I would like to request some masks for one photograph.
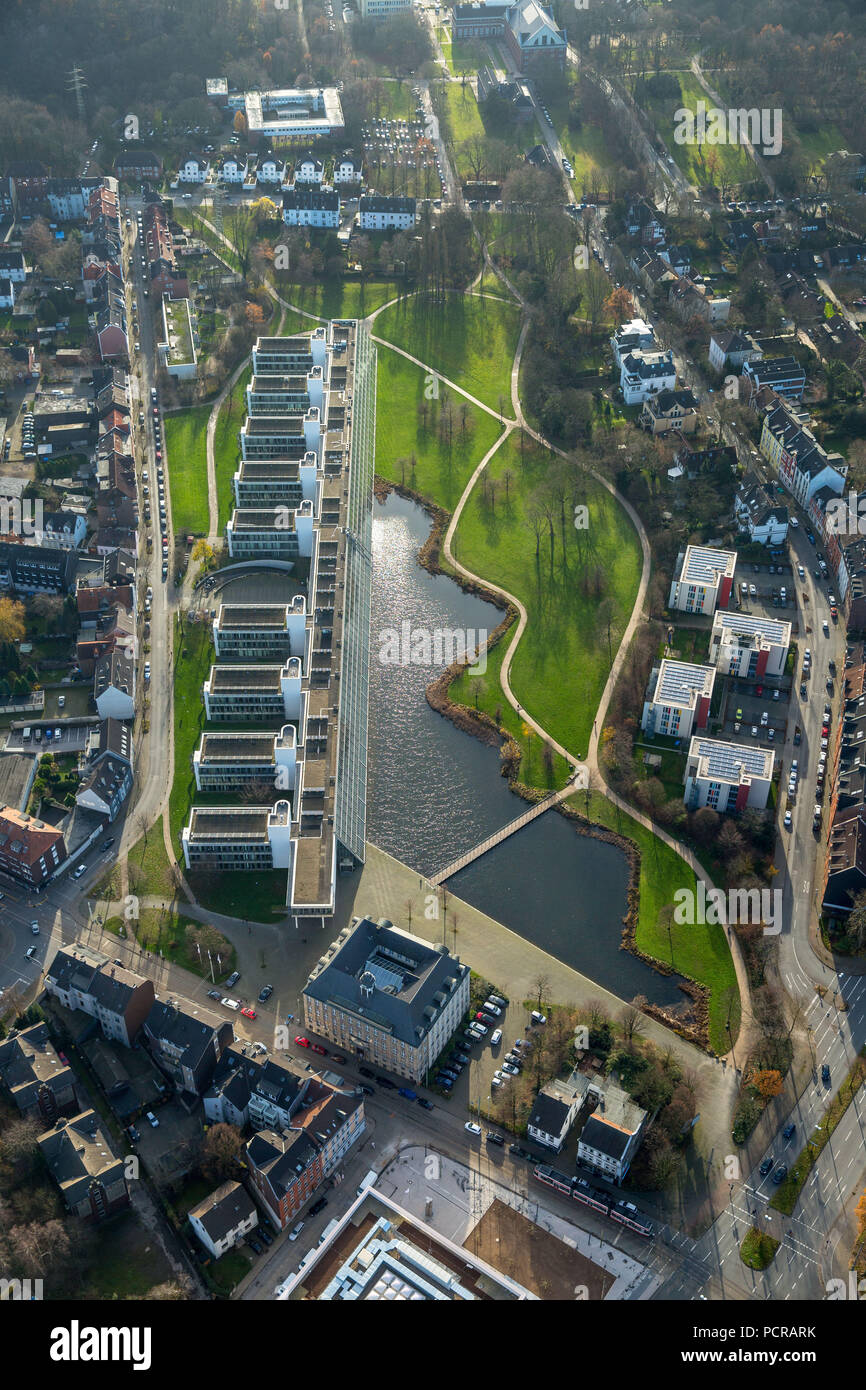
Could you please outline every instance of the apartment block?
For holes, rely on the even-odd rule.
[[[761,453],[778,474],[780,481],[803,507],[807,508],[817,492],[825,488],[836,496],[841,496],[848,470],[847,462],[840,453],[826,451],[809,428],[809,415],[774,396],[764,413],[759,447]]]
[[[241,560],[266,558],[292,562],[311,553],[314,518],[313,503],[303,500],[296,510],[273,506],[266,509],[235,509],[226,527],[227,546],[230,557]]]
[[[290,802],[284,799],[269,806],[253,806],[192,808],[189,821],[181,834],[186,868],[228,872],[256,872],[290,868],[292,853],[291,837],[292,821]]]
[[[312,407],[322,408],[324,404],[324,382],[322,366],[312,366],[308,372],[291,375],[271,374],[255,375],[245,390],[247,414],[251,416],[275,417],[282,415],[302,415]]]
[[[775,757],[773,751],[754,745],[738,744],[696,736],[691,739],[685,773],[685,805],[691,811],[707,805],[721,814],[732,814],[749,807],[763,810],[766,806],[772,780]]]
[[[737,558],[736,553],[691,545],[678,555],[667,607],[683,612],[711,614],[719,607],[726,607],[730,600]]]
[[[0,875],[7,875],[33,888],[40,887],[50,879],[67,857],[67,851],[63,831],[12,806],[6,805],[0,808]]]
[[[589,1088],[598,1095],[598,1103],[583,1125],[578,1142],[578,1162],[611,1181],[620,1185],[626,1176],[640,1144],[648,1116],[646,1111],[634,1102],[626,1092],[604,1080],[596,1087]]]
[[[356,918],[329,947],[311,974],[303,993],[305,1026],[336,1043],[340,1049],[420,1082],[460,1023],[469,1006],[469,969],[442,946],[436,947],[393,926],[390,922]]]
[[[673,391],[676,386],[676,369],[671,352],[635,349],[623,356],[620,369],[620,385],[625,405],[642,404],[655,394],[662,391]]]
[[[163,1071],[175,1080],[179,1090],[193,1096],[200,1096],[209,1085],[221,1053],[234,1037],[232,1024],[198,1003],[186,999],[155,1000],[144,1024],[142,1038],[148,1050]]]
[[[710,639],[709,657],[720,674],[760,680],[768,676],[777,677],[783,676],[792,634],[792,623],[764,617],[720,611],[715,614]]]
[[[133,1045],[155,1002],[154,982],[113,963],[108,957],[77,942],[58,950],[44,975],[44,989],[68,1009],[83,1011],[95,1019],[105,1038],[119,1042],[128,1048]]]
[[[223,792],[238,792],[257,784],[282,791],[294,790],[296,783],[297,753],[296,728],[286,723],[279,732],[205,732],[192,757],[197,790],[208,793]]]
[[[695,729],[705,729],[708,720],[716,673],[713,667],[665,659],[652,670],[646,694],[641,723],[644,732],[672,737],[690,737]]]
[[[306,450],[296,461],[287,459],[242,461],[233,477],[234,496],[237,509],[263,510],[267,507],[297,509],[304,500],[311,502],[315,500],[318,463],[316,453]]]
[[[207,721],[228,723],[253,722],[281,724],[287,720],[297,721],[300,715],[300,700],[302,680],[300,659],[290,658],[282,665],[213,665],[203,688]]]
[[[303,653],[306,619],[306,606],[303,594],[296,594],[289,604],[264,604],[254,608],[247,605],[221,604],[213,624],[213,634],[216,657],[230,660],[247,661],[285,659],[292,655],[300,657]]]
[[[318,453],[320,448],[322,415],[320,408],[311,406],[306,411],[272,416],[256,415],[247,417],[240,431],[241,452],[244,460],[251,459],[297,458],[309,451]]]

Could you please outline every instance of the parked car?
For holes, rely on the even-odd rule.
[[[826,1064],[822,1064],[821,1075],[822,1082],[826,1085],[830,1085],[831,1078],[830,1067]]]
[[[260,1002],[266,1002],[270,997],[273,992],[273,987],[270,985],[265,985],[260,992],[258,997]]]
[[[547,1023],[547,1016],[542,1013],[538,1010],[533,1010],[530,1015],[531,1023],[539,1025],[543,1025]]]
[[[761,1176],[766,1176],[772,1170],[774,1163],[774,1158],[772,1155],[768,1155],[762,1162],[759,1169]]]
[[[520,1071],[520,1068],[508,1062],[503,1062],[501,1069],[506,1075],[518,1075]]]
[[[487,1143],[493,1145],[500,1147],[504,1147],[504,1136],[492,1131],[487,1131],[485,1137]]]
[[[155,1128],[159,1126],[159,1121],[151,1110],[146,1113],[146,1118],[151,1126]]]
[[[240,978],[240,971],[234,971],[228,978],[225,983],[227,988],[231,988]]]
[[[208,997],[213,1000],[220,1001],[222,998],[221,991],[217,989],[213,989],[208,992]]]
[[[796,1125],[794,1122],[790,1122],[783,1130],[783,1138],[788,1141],[794,1134],[796,1129]]]
[[[495,1047],[501,1042],[502,1036],[502,1029],[497,1027],[491,1035],[490,1040],[491,1047]]]
[[[225,996],[221,1001],[223,1007],[225,1007],[235,1012],[240,1011],[240,1002],[234,999]]]
[[[513,1157],[520,1158],[526,1161],[535,1162],[536,1160],[533,1154],[526,1149],[515,1143],[509,1145],[509,1152]]]
[[[470,1121],[464,1123],[464,1128],[466,1132],[471,1134],[476,1137],[480,1137],[482,1132],[479,1124]]]
[[[305,1225],[305,1221],[299,1221],[292,1229],[289,1234],[288,1239],[292,1242],[296,1241]]]
[[[775,1185],[779,1185],[784,1181],[788,1173],[788,1167],[784,1164],[779,1166],[773,1174],[772,1180]]]
[[[426,1110],[433,1110],[434,1106],[432,1102],[425,1097],[417,1097],[417,1103]]]
[[[296,1036],[294,1039],[295,1045],[306,1048],[310,1048],[311,1045],[309,1039],[303,1036]],[[370,1075],[372,1073],[366,1072],[362,1074]]]
[[[310,1043],[310,1049],[317,1054],[323,1056],[328,1056],[327,1049],[316,1043]]]
[[[327,1207],[328,1203],[327,1198],[323,1196],[313,1203],[309,1210],[308,1214],[310,1217],[314,1217]]]
[[[257,1016],[256,1012],[253,1008],[245,1007],[240,1010],[243,1017],[254,1020]]]

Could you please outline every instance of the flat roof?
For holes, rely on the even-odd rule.
[[[736,553],[689,545],[685,550],[679,582],[690,582],[700,584],[715,584],[721,576],[733,576],[737,557]]]
[[[288,616],[291,611],[303,613],[305,609],[304,597],[300,593],[291,604],[262,604],[256,607],[245,605],[221,604],[218,612],[217,623],[220,630],[232,628],[243,629],[276,629],[282,631],[286,629]]]
[[[694,699],[697,694],[711,694],[716,674],[715,668],[708,665],[699,665],[669,660],[663,660],[660,667],[654,698],[657,702],[688,707],[694,705]]]
[[[731,783],[740,783],[743,774],[768,780],[772,775],[775,756],[773,751],[756,746],[698,737],[693,737],[690,742],[689,758],[698,757],[702,763],[701,776]]]
[[[211,691],[244,691],[254,688],[259,690],[268,689],[278,692],[280,688],[280,678],[285,668],[282,664],[240,665],[216,664],[211,667],[209,682]]]
[[[718,610],[714,616],[713,633],[730,632],[735,636],[742,635],[750,637],[761,636],[773,644],[788,647],[791,641],[792,623],[758,615],[737,614],[727,610]]]

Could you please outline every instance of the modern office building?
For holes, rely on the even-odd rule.
[[[437,946],[396,928],[389,922],[355,918],[323,954],[310,976],[303,992],[305,1026],[336,1043],[339,1048],[416,1081],[421,1081],[461,1021],[469,1006],[469,969],[442,945]]]
[[[221,604],[213,624],[213,635],[216,657],[227,660],[250,661],[285,659],[303,654],[306,620],[305,598],[297,593],[289,604],[264,604],[254,607],[247,605]]]
[[[286,791],[295,789],[297,754],[296,727],[287,723],[277,732],[207,732],[202,735],[199,745],[193,755],[193,767],[197,790],[208,793],[225,792],[236,794],[250,788],[257,787]]]
[[[299,718],[302,680],[300,659],[290,658],[282,665],[213,665],[203,688],[206,716],[209,721],[228,723],[256,722],[274,725]]]
[[[468,1247],[451,1240],[400,1205],[375,1186],[365,1187],[320,1243],[308,1253],[297,1272],[290,1274],[275,1294],[279,1301],[382,1301],[443,1302],[534,1301],[537,1297],[516,1281],[479,1258]]]

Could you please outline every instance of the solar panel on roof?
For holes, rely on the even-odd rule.
[[[690,703],[689,698],[692,691],[704,691],[707,681],[707,672],[714,668],[694,664],[664,661],[661,667],[655,695],[656,701],[686,705]]]
[[[741,771],[760,776],[767,775],[768,764],[772,767],[773,753],[760,748],[705,739],[694,739],[693,747],[698,756],[707,760],[706,775],[730,782],[739,781]]]

